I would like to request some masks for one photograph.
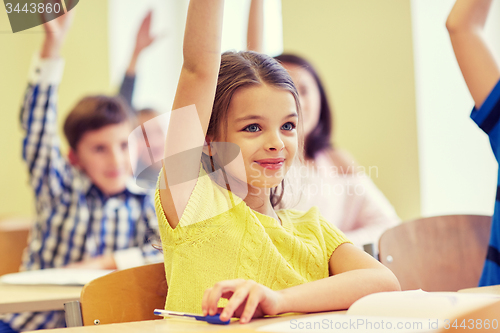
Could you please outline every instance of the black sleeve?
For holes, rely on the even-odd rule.
[[[119,95],[123,97],[131,108],[133,108],[132,105],[132,101],[135,84],[136,76],[134,75],[130,76],[126,74],[125,74],[124,78],[120,87],[119,94]]]

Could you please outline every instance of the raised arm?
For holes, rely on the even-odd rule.
[[[29,81],[21,111],[21,124],[25,132],[25,139],[23,143],[23,157],[28,165],[31,178],[31,184],[35,191],[39,191],[43,185],[50,189],[52,195],[58,195],[64,187],[60,180],[67,179],[64,159],[60,153],[56,119],[57,91],[61,76],[64,63],[60,56],[60,51],[72,22],[74,11],[70,12],[44,24],[45,37],[39,59],[34,65],[30,74]],[[58,181],[50,181],[48,177],[55,174],[61,175]],[[38,153],[45,150],[47,153]]]
[[[184,60],[174,101],[165,146],[165,157],[167,161],[170,156],[202,147],[204,143],[212,110],[221,58],[220,42],[222,30],[223,0],[191,0],[189,5],[183,47]],[[162,206],[171,227],[175,229],[181,217],[190,195],[196,183],[196,180],[168,187],[168,183],[173,185],[178,181],[177,176],[180,171],[190,179],[196,179],[199,171],[201,154],[200,148],[199,156],[195,156],[181,166],[164,164],[164,171],[160,185],[160,195]]]
[[[500,71],[483,36],[483,31],[486,19],[491,6],[492,0],[457,0],[449,15],[446,24],[457,60],[469,90],[473,98],[477,109],[481,106],[495,85],[500,77]]]
[[[263,4],[264,0],[251,0],[248,23],[247,34],[247,49],[251,51],[255,51],[261,53],[264,51],[263,48],[264,40],[263,42],[264,11]]]
[[[131,57],[129,65],[127,68],[125,75],[120,88],[119,94],[124,97],[130,106],[132,106],[132,99],[134,90],[136,70],[137,61],[144,50],[150,46],[156,39],[156,37],[152,35],[150,29],[152,16],[152,12],[150,10],[145,16],[142,21],[136,36],[134,50]]]
[[[152,11],[149,11],[143,19],[137,33],[135,45],[133,53],[128,67],[126,71],[127,75],[131,76],[135,75],[136,71],[136,67],[137,61],[143,50],[150,46],[157,38],[151,34],[150,27],[151,27]]]

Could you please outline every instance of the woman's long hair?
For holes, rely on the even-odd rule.
[[[282,54],[274,58],[280,62],[286,64],[293,64],[301,67],[307,70],[313,77],[318,87],[320,95],[320,116],[317,124],[304,140],[304,152],[306,159],[314,159],[317,153],[326,149],[333,149],[334,147],[332,143],[333,120],[333,116],[324,87],[317,73],[312,65],[305,59],[299,56],[291,54]]]

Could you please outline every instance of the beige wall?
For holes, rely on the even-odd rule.
[[[372,178],[393,204],[401,217],[407,219],[420,215],[420,198],[412,50],[410,11],[410,2],[397,0],[283,0],[284,50],[303,54],[317,66],[324,80],[335,110],[335,141],[338,146],[351,152],[360,164],[366,167],[374,166],[378,168],[378,178],[372,168]],[[43,35],[41,26],[17,34],[7,33],[10,29],[5,11],[0,11],[0,78],[0,91],[2,103],[0,129],[0,150],[2,154],[0,165],[0,216],[16,214],[27,215],[34,214],[32,192],[27,184],[26,168],[21,159],[22,132],[19,125],[19,107],[26,84],[26,78],[32,54],[40,47]],[[86,0],[79,3],[74,24],[62,53],[66,60],[65,72],[60,90],[59,116],[60,122],[73,104],[83,95],[89,93],[110,92],[108,70],[107,0]]]
[[[33,194],[27,183],[28,179],[26,168],[21,157],[21,145],[23,137],[19,122],[19,112],[23,94],[26,87],[28,71],[32,56],[35,51],[40,49],[43,37],[42,27],[37,27],[12,35],[6,12],[0,9],[0,94],[1,98],[0,145],[0,217],[8,215],[34,215]],[[77,13],[62,54],[66,61],[65,71],[59,94],[59,120],[61,125],[66,114],[79,98],[88,93],[109,93],[108,56],[108,36],[107,17],[108,9],[106,0],[86,0],[80,1],[76,9]]]
[[[335,113],[335,142],[337,146],[349,151],[363,167],[378,167],[378,178],[373,169],[370,176],[393,204],[402,220],[420,216],[420,196],[416,115],[410,8],[410,1],[392,0],[283,0],[284,51],[298,53],[309,59],[317,68],[325,82]]]

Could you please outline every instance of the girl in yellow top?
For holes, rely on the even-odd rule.
[[[156,196],[156,205],[165,259],[166,276],[169,287],[166,304],[168,310],[186,311],[214,315],[222,305],[221,321],[237,315],[244,324],[253,317],[288,312],[314,312],[348,308],[356,300],[370,293],[400,289],[399,284],[392,272],[368,255],[354,247],[339,230],[325,221],[314,208],[305,213],[291,210],[274,211],[274,206],[279,202],[283,189],[277,190],[299,149],[300,107],[296,90],[287,72],[273,58],[253,52],[227,53],[220,55],[223,0],[190,0],[184,42],[184,59],[167,134],[164,163]]]

